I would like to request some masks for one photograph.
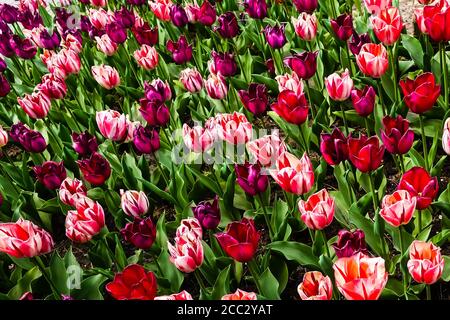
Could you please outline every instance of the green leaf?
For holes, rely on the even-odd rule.
[[[50,277],[58,292],[65,294],[69,294],[69,290],[67,286],[67,277],[68,275],[64,261],[57,252],[54,252],[51,258],[49,269]]]
[[[419,69],[423,69],[425,67],[424,66],[423,62],[424,54],[422,47],[419,40],[417,38],[407,34],[402,34],[401,36],[403,45],[410,55]]]
[[[279,283],[277,279],[276,279],[268,267],[266,270],[262,273],[257,281],[259,281],[260,285],[261,292],[258,292],[265,298],[271,300],[280,300],[279,291],[278,293]]]
[[[18,280],[17,284],[8,292],[8,297],[11,299],[18,300],[24,293],[32,291],[31,284],[42,275],[38,267],[37,266],[27,271],[24,276]]]
[[[212,300],[220,300],[224,295],[229,293],[230,291],[229,285],[230,281],[230,273],[231,265],[224,269],[220,272],[214,285],[210,296]]]
[[[444,262],[444,267],[442,275],[442,279],[447,282],[449,282],[450,280],[450,256],[443,256]]]
[[[166,250],[162,250],[157,260],[159,265],[162,272],[161,277],[168,280],[170,284],[170,288],[167,288],[172,292],[179,292],[181,286],[184,280],[183,274],[176,268],[174,264],[170,262],[169,255]]]
[[[223,196],[223,191],[221,187],[219,186],[217,182],[200,172],[198,170],[188,166],[187,168],[197,177],[202,184],[216,194]],[[211,173],[215,175],[215,172]]]
[[[272,250],[280,253],[284,255],[287,260],[295,261],[299,264],[303,266],[311,266],[320,269],[319,260],[312,252],[312,248],[304,244],[298,242],[282,241],[278,241],[270,244],[267,247]]]
[[[80,300],[103,300],[103,295],[100,290],[100,286],[108,279],[104,275],[99,274],[92,276],[85,279],[81,282],[81,289],[76,289],[71,292],[71,296],[75,299]]]

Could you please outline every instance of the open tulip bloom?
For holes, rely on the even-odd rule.
[[[15,5],[0,3],[0,298],[16,300],[201,300],[309,300],[446,299],[450,277],[450,119],[449,84],[450,0],[420,0],[408,9],[409,1],[377,0],[345,1],[294,0],[290,1],[249,0],[237,1],[189,0],[87,0],[73,1],[21,0]]]

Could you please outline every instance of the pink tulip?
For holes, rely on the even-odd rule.
[[[82,43],[76,37],[71,34],[68,34],[62,42],[62,47],[67,50],[70,50],[78,54],[81,52],[82,48]]]
[[[213,118],[209,119],[205,125],[206,128],[211,132],[216,132],[218,137],[219,138],[231,144],[244,144],[251,140],[252,136],[252,124],[248,120],[244,114],[237,112],[232,113],[234,114],[218,114]]]
[[[65,222],[66,232],[66,236],[74,242],[85,243],[91,240],[93,236],[97,235],[105,225],[105,221],[104,210],[100,204],[86,197],[85,197],[76,202],[76,210],[72,210],[68,211]]]
[[[169,295],[155,297],[154,301],[155,300],[193,300],[191,294],[184,290],[179,293],[177,293]]]
[[[98,30],[105,30],[106,25],[113,21],[113,17],[111,13],[106,11],[102,8],[98,9],[89,9],[89,13],[88,16],[91,23],[94,28]]]
[[[170,257],[170,261],[181,271],[186,273],[190,273],[196,270],[203,262],[204,256],[203,252],[203,248],[201,238],[196,237],[194,233],[186,233],[182,235],[175,238],[175,243],[173,246],[169,241],[168,246]]]
[[[93,6],[98,7],[105,7],[107,4],[107,0],[90,0],[90,4]]]
[[[370,14],[377,14],[381,11],[386,9],[386,8],[391,6],[392,0],[364,0],[364,4],[367,10]]]
[[[201,239],[203,234],[203,230],[201,225],[199,221],[195,218],[186,218],[188,219],[183,219],[180,224],[176,231],[176,237],[181,237],[184,235],[188,234],[192,234],[193,236]]]
[[[158,64],[158,54],[155,48],[150,46],[146,44],[143,44],[140,49],[134,51],[133,55],[137,62],[140,66],[147,70],[151,70],[155,68]]]
[[[110,139],[114,141],[123,141],[127,137],[128,131],[128,122],[127,118],[124,114],[120,114],[118,111],[112,110],[104,110],[96,113],[96,119],[97,125],[101,133],[105,138]]]
[[[171,0],[150,0],[149,3],[151,10],[158,19],[164,21],[169,21],[171,20],[170,15],[171,8],[173,4]]]
[[[304,87],[303,82],[293,70],[292,74],[288,74],[276,76],[276,80],[278,84],[279,93],[285,90],[290,90],[294,92],[297,96],[301,96],[303,93]]]
[[[199,92],[203,87],[203,79],[200,73],[194,68],[186,68],[180,72],[180,74],[179,78],[183,85],[184,85],[185,89],[192,93]]]
[[[100,85],[106,89],[110,90],[111,89],[118,86],[120,83],[120,79],[118,71],[114,68],[110,66],[106,65],[101,65],[99,66],[92,66],[91,70],[94,78]]]
[[[213,99],[221,100],[225,98],[228,92],[228,88],[224,78],[219,72],[217,75],[212,73],[209,76],[207,80],[205,80],[205,87],[207,92],[209,96]]]
[[[297,19],[293,17],[291,18],[296,34],[302,39],[306,41],[310,41],[316,38],[318,25],[317,18],[315,14],[309,14],[303,11]]]
[[[8,142],[8,134],[0,125],[0,148],[4,147]]]
[[[36,89],[43,93],[51,99],[60,99],[64,98],[67,92],[67,87],[64,79],[60,78],[56,75],[49,73],[51,74],[45,74],[41,79],[41,83],[37,85]]]
[[[188,148],[190,150],[197,153],[201,153],[206,151],[211,148],[214,143],[215,139],[213,134],[209,130],[204,128],[200,126],[195,126],[191,128],[185,123],[183,126],[183,139],[184,143]]]
[[[325,81],[326,88],[330,98],[336,101],[343,101],[347,100],[350,96],[353,88],[353,81],[350,76],[348,69],[346,69],[341,75],[334,73],[326,78]]]
[[[287,150],[285,145],[276,133],[271,135],[267,135],[257,139],[251,141],[246,144],[246,147],[249,153],[260,165],[264,167],[271,166],[276,163],[278,158]]]
[[[391,195],[387,195],[383,198],[382,205],[382,209],[380,210],[380,214],[383,219],[388,223],[394,227],[399,227],[400,225],[404,225],[408,224],[412,217],[416,208],[416,197],[412,197],[408,191],[404,190],[397,190]]]
[[[450,118],[448,118],[445,122],[443,130],[442,142],[442,146],[445,152],[449,155],[450,155]]]
[[[22,98],[17,98],[18,102],[21,107],[30,117],[34,119],[38,119],[45,118],[50,110],[51,104],[50,98],[42,91],[36,91],[31,94],[27,94]]]
[[[407,264],[408,270],[412,277],[416,282],[430,285],[438,281],[442,274],[444,267],[444,259],[441,254],[441,249],[430,242],[415,240],[410,247],[410,253],[409,255],[410,259]]]
[[[326,189],[323,189],[318,192],[312,195],[305,201],[300,199],[298,203],[299,210],[301,214],[301,220],[305,223],[307,227],[313,230],[322,230],[332,222],[334,216],[335,206],[334,199],[330,197]]]
[[[331,300],[333,291],[333,286],[331,280],[328,276],[323,276],[322,272],[316,271],[305,272],[303,279],[303,282],[300,283],[297,289],[299,295],[302,300]]]
[[[59,188],[59,197],[62,202],[67,205],[75,206],[78,200],[87,196],[87,189],[80,180],[67,177],[61,184]]]
[[[360,51],[356,58],[357,64],[363,74],[367,75],[374,78],[379,78],[386,73],[389,64],[388,59],[388,55],[386,49],[382,44],[367,43],[362,46]]]
[[[117,44],[113,41],[112,41],[110,37],[105,33],[100,37],[95,37],[95,38],[97,45],[97,49],[105,54],[105,55],[110,56],[114,55],[118,48]]]
[[[257,300],[257,296],[256,293],[252,292],[247,292],[240,289],[237,289],[235,293],[227,294],[222,297],[221,300]]]
[[[145,193],[141,191],[130,190],[123,192],[123,189],[121,192],[121,206],[123,211],[128,215],[135,217],[139,217],[145,214],[148,210],[149,205],[149,201]]]

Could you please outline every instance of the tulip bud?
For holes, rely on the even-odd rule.
[[[284,63],[290,68],[297,74],[299,78],[306,80],[310,79],[316,73],[317,67],[317,61],[318,51],[314,52],[309,52],[305,51],[300,54],[296,54],[292,56],[288,57],[284,59]]]
[[[251,140],[253,132],[252,129],[252,124],[248,120],[244,114],[237,112],[232,113],[234,114],[217,114],[214,118],[210,118],[204,126],[212,133],[217,133],[217,137],[231,144],[237,145],[246,143]]]
[[[155,101],[163,102],[167,101],[171,99],[171,90],[166,80],[165,82],[158,78],[158,79],[153,80],[149,85],[148,82],[144,82],[144,86],[145,96],[148,100]]]
[[[410,192],[403,190],[397,190],[391,195],[387,195],[383,198],[382,203],[382,208],[380,211],[380,216],[388,223],[394,227],[398,227],[402,225],[408,224],[412,217],[414,213],[416,206],[416,198],[411,197]]]
[[[159,57],[157,52],[155,48],[145,44],[143,45],[142,45],[140,49],[134,51],[133,56],[137,62],[139,66],[140,66],[146,70],[151,70],[155,68],[158,64],[159,60]]]
[[[219,26],[215,28],[215,32],[216,30],[221,36],[222,37],[227,39],[234,38],[239,32],[239,27],[237,19],[235,14],[231,11],[229,11],[219,16],[218,20]]]
[[[24,149],[28,152],[38,153],[42,152],[47,148],[47,144],[44,138],[40,132],[35,131],[31,130],[21,123],[18,123],[11,126],[10,135],[12,139],[16,142],[20,143]]]
[[[389,63],[388,60],[388,55],[385,47],[381,44],[365,43],[361,48],[356,58],[357,64],[363,74],[367,75],[374,78],[379,78],[385,74],[388,68]]]
[[[148,23],[149,22],[145,22],[141,25],[136,25],[136,22],[135,24],[132,28],[132,32],[136,40],[141,46],[143,45],[147,45],[151,46],[155,45],[158,41],[158,27],[152,28],[151,29]]]
[[[353,81],[350,76],[348,69],[345,70],[341,75],[334,73],[329,76],[325,79],[325,83],[327,91],[331,99],[338,101],[343,101],[347,100],[350,96],[353,88]]]
[[[350,257],[360,252],[367,255],[368,253],[366,248],[365,237],[364,231],[358,229],[352,232],[347,230],[340,230],[338,233],[338,238],[337,243],[332,245],[336,254],[338,258],[346,257]]]
[[[180,72],[179,80],[181,81],[184,86],[185,89],[192,93],[199,92],[203,87],[203,79],[200,73],[195,68],[191,69],[192,68],[186,68]]]
[[[99,186],[103,184],[109,177],[111,173],[111,168],[109,162],[102,156],[99,153],[95,152],[88,159],[78,160],[77,162],[82,173],[84,178],[91,184],[95,186]]]
[[[304,12],[311,13],[318,8],[318,0],[293,0],[293,3],[298,11],[300,12]]]
[[[297,290],[301,299],[304,300],[331,300],[333,292],[333,286],[331,280],[328,276],[323,276],[321,272],[317,271],[305,272],[303,279],[303,282],[299,284]]]
[[[247,292],[240,289],[237,289],[235,293],[227,294],[222,297],[221,300],[230,300],[234,301],[241,300],[245,301],[250,300],[257,300],[257,296],[256,293],[252,292]]]
[[[177,4],[174,4],[170,9],[170,15],[172,23],[176,26],[180,28],[184,27],[188,22],[188,18],[186,12],[182,6]]]
[[[423,283],[429,285],[433,284],[439,280],[443,272],[445,261],[441,254],[441,249],[430,242],[429,243],[422,241],[416,240],[410,245],[409,256],[410,259],[407,264],[409,272],[414,280],[419,283]]]
[[[213,59],[208,63],[209,70],[212,74],[216,74],[220,73],[222,76],[227,77],[235,75],[237,71],[237,65],[234,58],[233,54],[227,53],[218,53],[212,50],[211,54]]]
[[[116,52],[118,48],[117,44],[113,41],[111,39],[107,34],[104,34],[100,37],[96,36],[95,38],[97,45],[97,49],[102,52],[108,56],[112,56]]]
[[[124,114],[120,114],[118,111],[112,110],[106,110],[104,111],[98,111],[96,114],[96,119],[97,125],[101,133],[105,138],[110,139],[114,141],[122,141],[126,138],[127,134],[127,126],[128,122],[127,118]]]
[[[6,77],[2,74],[0,74],[0,98],[5,96],[8,95],[11,90],[11,87]]]
[[[60,45],[61,39],[58,33],[54,30],[51,35],[44,27],[44,29],[40,34],[40,41],[42,44],[43,48],[51,50],[53,50],[59,47]]]
[[[362,90],[356,89],[351,90],[351,97],[354,108],[359,115],[363,117],[367,117],[373,112],[375,104],[375,100],[376,94],[374,88],[371,86],[365,86]]]
[[[53,161],[46,161],[40,166],[36,166],[33,168],[35,175],[36,173],[37,178],[46,188],[51,189],[55,189],[59,188],[62,182],[67,176],[66,170],[62,162],[58,163]]]
[[[168,246],[170,257],[170,261],[181,271],[186,273],[190,273],[196,270],[203,263],[204,257],[203,246],[200,238],[195,237],[192,233],[188,233],[183,235],[175,237],[175,243],[173,246],[169,241]]]
[[[359,138],[355,138],[351,137],[348,139],[349,153],[349,158],[353,165],[359,170],[364,173],[366,173],[378,169],[383,159],[385,148],[384,146],[380,144],[378,137],[374,136],[369,138],[363,135]]]
[[[404,119],[398,114],[397,118],[392,118],[389,116],[385,116],[382,121],[383,123],[383,127],[381,131],[381,138],[386,149],[386,150],[392,154],[406,154],[411,148],[414,142],[414,134],[413,130],[409,128],[409,120]]]
[[[5,22],[5,23],[12,24],[18,21],[19,17],[19,12],[18,8],[7,3],[4,3],[0,5],[0,16],[1,20]]]
[[[185,122],[183,125],[183,140],[188,149],[194,152],[199,153],[207,151],[214,144],[215,138],[213,134],[209,130],[204,128],[200,126],[195,126],[191,129]]]
[[[76,210],[72,210],[68,211],[65,222],[66,232],[66,236],[74,242],[85,243],[91,240],[93,236],[97,235],[105,225],[105,221],[104,210],[100,204],[86,197],[80,199],[76,203]]]
[[[188,234],[192,234],[194,237],[199,238],[201,239],[203,235],[203,231],[202,226],[201,226],[199,221],[195,218],[186,218],[188,219],[183,219],[180,223],[180,224],[176,231],[176,237],[181,237]]]
[[[141,192],[130,190],[123,192],[123,189],[121,192],[121,206],[123,211],[128,215],[136,217],[143,215],[148,211],[149,203],[148,199],[144,192],[140,191]]]
[[[332,222],[334,216],[335,206],[334,199],[330,197],[326,189],[323,189],[318,192],[312,195],[305,201],[300,199],[298,203],[299,210],[301,214],[301,220],[305,223],[307,227],[313,230],[322,230]]]
[[[150,249],[154,242],[156,238],[156,229],[150,217],[146,218],[135,217],[133,222],[127,223],[125,227],[121,230],[121,234],[126,241],[132,244],[137,248],[145,250]]]
[[[216,74],[218,75],[212,74],[211,73],[206,81],[205,79],[205,87],[208,94],[212,99],[222,100],[223,99],[227,96],[228,90],[227,83],[226,85],[225,79],[221,74],[221,73]]]
[[[102,65],[98,66],[92,66],[91,69],[92,74],[95,80],[104,88],[109,90],[116,87],[120,84],[120,77],[118,71],[114,68],[110,66],[106,65]]]
[[[38,91],[31,94],[27,94],[22,98],[17,97],[17,100],[22,109],[33,119],[38,119],[45,118],[50,110],[51,104],[50,98],[42,91]]]
[[[304,86],[302,81],[294,71],[293,70],[292,74],[279,75],[275,77],[276,80],[278,84],[278,88],[279,92],[281,92],[285,90],[290,90],[294,92],[297,96],[301,96],[303,94]]]
[[[371,41],[370,37],[368,33],[362,34],[360,35],[355,32],[353,32],[353,34],[348,43],[348,46],[350,50],[355,56],[358,55],[363,45],[367,43],[370,43]]]
[[[349,153],[348,148],[347,139],[339,128],[335,127],[331,134],[327,133],[322,133],[321,136],[320,150],[325,161],[330,165],[337,165],[343,161],[349,159]]]
[[[264,167],[269,167],[276,163],[280,155],[281,155],[286,151],[286,147],[284,143],[276,133],[271,135],[267,135],[255,140],[249,141],[246,145],[248,152],[252,158],[257,160],[257,163]]]
[[[445,152],[449,155],[450,155],[450,118],[448,118],[445,122],[443,130],[442,142],[442,146]]]
[[[377,38],[385,45],[392,45],[396,43],[400,37],[402,30],[404,26],[401,17],[399,9],[395,7],[388,7],[380,11],[370,17],[370,21],[373,27],[373,30]]]
[[[216,10],[211,4],[208,0],[204,0],[198,11],[197,16],[197,21],[201,24],[205,26],[210,26],[215,22],[217,15]]]
[[[353,30],[353,23],[352,16],[347,14],[343,14],[341,15],[335,19],[331,19],[330,22],[332,28],[337,38],[341,40],[342,41],[346,41],[352,36]]]
[[[138,126],[134,131],[133,142],[135,149],[139,152],[143,154],[151,154],[156,152],[160,147],[160,140],[158,131],[149,127]]]
[[[61,78],[58,77],[53,74],[46,74],[41,78],[41,83],[37,86],[37,90],[41,91],[45,95],[51,99],[61,99],[65,97],[67,93],[67,87],[65,81]]]
[[[264,84],[250,83],[248,91],[244,90],[239,90],[238,93],[241,101],[245,107],[247,109],[255,115],[261,114],[266,110],[268,102],[267,88]]]
[[[30,59],[34,58],[37,52],[37,49],[33,42],[29,39],[23,39],[21,38],[17,35],[13,35],[10,39],[10,45],[11,47],[14,51],[16,55],[23,59]]]
[[[318,25],[317,18],[315,14],[309,14],[303,11],[297,19],[293,17],[291,18],[296,34],[302,39],[306,41],[310,41],[316,38]]]
[[[162,127],[168,123],[170,119],[170,114],[169,110],[166,105],[160,102],[156,101],[150,101],[144,98],[140,100],[140,108],[139,110],[142,116],[145,120],[149,126],[157,127],[161,126]]]
[[[293,91],[289,90],[283,90],[278,96],[277,102],[273,103],[271,106],[272,110],[276,112],[279,116],[288,122],[294,124],[298,125],[302,124],[306,121],[308,117],[309,107],[308,103],[304,94],[298,95]]]
[[[267,4],[265,0],[245,0],[244,2],[244,6],[248,15],[252,18],[255,19],[264,19],[267,15]]]
[[[72,133],[72,139],[73,143],[72,146],[74,149],[76,153],[77,153],[82,157],[87,157],[98,150],[98,145],[95,136],[92,136],[87,130],[83,133],[79,133],[81,134],[75,133],[77,132]]]
[[[269,184],[268,177],[267,175],[261,174],[261,168],[259,164],[246,164],[244,165],[235,165],[236,180],[240,187],[249,195],[253,197],[266,191]]]
[[[125,42],[127,38],[127,32],[126,28],[125,28],[118,23],[114,22],[110,22],[112,23],[107,24],[105,29],[107,34],[111,40],[118,44],[121,44]]]
[[[0,125],[0,148],[4,147],[8,142],[8,134]]]
[[[121,26],[126,29],[130,28],[134,25],[135,21],[135,16],[134,12],[129,10],[124,6],[119,10],[114,12],[114,20]]]
[[[436,84],[436,80],[434,74],[430,72],[426,72],[416,77],[416,79],[411,79],[407,78],[403,80],[401,80],[399,84],[405,97],[404,99],[405,103],[412,112],[419,114],[426,112],[432,109],[438,98],[440,94],[440,85]]]
[[[287,42],[284,29],[285,29],[285,25],[272,27],[268,25],[264,28],[264,32],[266,40],[272,48],[277,49],[281,49],[286,43]]]
[[[425,169],[421,167],[413,167],[413,168],[404,173],[397,187],[398,190],[405,190],[409,192],[411,196],[417,198],[417,210],[423,210],[429,207],[436,196],[438,192],[439,187],[438,182],[436,177],[431,177],[429,173]]]
[[[206,229],[212,230],[216,229],[220,222],[221,218],[218,200],[217,195],[212,203],[207,201],[203,201],[199,202],[197,206],[193,208],[194,217],[198,220],[202,227]]]

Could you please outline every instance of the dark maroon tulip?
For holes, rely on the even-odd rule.
[[[135,128],[133,139],[133,143],[137,151],[143,154],[151,154],[159,150],[160,146],[160,140],[158,131],[149,127],[139,126]]]
[[[90,0],[79,0],[80,3],[86,4],[90,4]]]
[[[266,109],[268,104],[268,100],[267,87],[263,84],[251,83],[248,90],[240,90],[238,91],[240,99],[244,106],[251,112],[255,115],[263,113]]]
[[[98,144],[96,138],[92,135],[86,130],[84,133],[75,133],[77,132],[72,133],[72,140],[73,144],[72,145],[75,151],[76,152],[82,157],[87,157],[92,156],[90,155],[98,150]]]
[[[156,238],[156,229],[150,217],[145,218],[135,217],[133,222],[127,223],[125,227],[121,231],[123,238],[128,242],[132,244],[136,247],[143,250],[150,249],[154,242]]]
[[[168,51],[172,53],[172,57],[175,63],[178,64],[183,64],[189,62],[192,58],[192,45],[189,45],[184,35],[182,35],[177,42],[172,42],[174,41],[170,40],[167,42],[167,47]]]
[[[371,41],[370,37],[368,33],[366,33],[359,35],[354,31],[350,40],[348,43],[348,46],[350,50],[355,56],[358,55],[363,45],[367,43],[371,43]]]
[[[212,50],[211,54],[213,59],[212,60],[211,72],[216,73],[220,72],[222,76],[227,77],[235,75],[237,71],[237,65],[233,54],[229,53],[218,53]]]
[[[141,26],[133,26],[132,28],[132,32],[137,42],[141,45],[147,44],[148,45],[153,46],[158,43],[158,27],[152,28],[151,29],[147,21]]]
[[[236,180],[239,185],[247,194],[251,196],[255,196],[264,192],[265,192],[268,186],[269,182],[268,176],[261,174],[261,166],[258,164],[247,164],[241,165],[235,165]]]
[[[399,190],[405,190],[409,192],[412,197],[416,197],[417,201],[416,209],[421,210],[428,208],[431,204],[434,199],[438,194],[439,188],[437,177],[431,177],[429,173],[425,169],[421,167],[413,167],[413,168],[404,173],[397,188]]]
[[[364,135],[362,135],[358,138],[349,137],[348,142],[349,158],[353,165],[361,172],[366,173],[373,171],[379,168],[382,162],[384,154],[385,148],[380,142],[377,136],[368,137]]]
[[[267,4],[265,0],[245,0],[244,2],[244,6],[246,11],[251,18],[256,19],[264,19],[267,15]]]
[[[353,89],[351,92],[351,97],[353,106],[356,111],[360,116],[365,117],[369,116],[374,110],[376,94],[374,88],[366,85],[362,90],[358,89]]]
[[[207,26],[211,26],[216,20],[217,15],[216,10],[211,4],[208,0],[205,0],[201,6],[200,7],[198,13],[198,22],[203,25]]]
[[[12,32],[8,25],[7,23],[6,25],[6,22],[0,20],[0,34],[11,34]]]
[[[64,166],[63,162],[46,161],[40,166],[34,166],[33,170],[37,178],[46,188],[54,190],[59,188],[62,182],[67,176],[66,170]]]
[[[283,47],[286,43],[286,38],[284,28],[285,30],[285,25],[272,27],[268,25],[267,25],[264,30],[265,37],[270,46],[275,49],[279,49]]]
[[[293,3],[299,12],[304,12],[311,13],[315,11],[313,10],[316,10],[318,6],[318,0],[293,0]]]
[[[0,97],[5,97],[11,91],[11,87],[8,81],[4,75],[2,74],[0,74]]]
[[[197,206],[193,208],[194,217],[198,220],[203,228],[210,230],[216,229],[219,224],[221,219],[221,215],[218,200],[218,196],[216,196],[212,203],[209,201],[203,201],[199,202]]]
[[[409,128],[409,122],[407,119],[403,119],[399,114],[396,119],[389,116],[385,116],[382,121],[383,123],[383,128],[381,131],[381,138],[386,148],[386,150],[392,154],[406,154],[411,148],[413,144],[414,140],[414,134],[413,130]]]
[[[272,59],[268,59],[265,63],[267,70],[271,75],[275,75],[276,70],[275,69],[274,60]]]
[[[5,33],[6,34],[0,34],[0,54],[1,54],[6,57],[13,57],[15,54],[15,52],[13,48],[10,43],[10,39],[11,37],[10,35]]]
[[[17,22],[19,17],[19,11],[17,7],[7,4],[0,4],[0,19],[4,21],[9,24],[11,24]]]
[[[33,59],[37,52],[37,48],[36,47],[30,39],[21,39],[18,35],[13,35],[10,40],[10,44],[14,51],[16,55],[23,59]]]
[[[130,29],[135,23],[135,16],[133,12],[133,11],[128,10],[126,7],[122,7],[121,9],[115,12],[114,13],[114,20],[125,29]]]
[[[88,33],[93,27],[91,22],[90,21],[89,17],[87,16],[82,15],[80,18],[80,29],[82,32],[86,32]]]
[[[349,257],[353,256],[354,254],[361,253],[368,255],[368,251],[366,247],[365,238],[365,233],[361,230],[358,229],[352,232],[347,230],[340,230],[338,233],[338,238],[337,243],[332,245],[338,258]]]
[[[127,0],[127,3],[131,5],[138,6],[139,6],[143,5],[147,3],[147,0]]]
[[[302,79],[308,80],[315,75],[317,68],[317,61],[318,51],[312,52],[305,51],[300,54],[296,54],[292,56],[288,57],[284,59],[284,63],[290,68]]]
[[[239,27],[238,22],[236,16],[233,12],[229,11],[219,16],[218,20],[219,26],[215,28],[215,32],[216,31],[224,38],[232,38],[236,36],[239,32]]]
[[[146,80],[144,83],[144,91],[146,99],[153,101],[165,102],[171,99],[171,92],[170,88],[167,83],[159,79],[152,81],[152,84],[149,84]]]
[[[188,22],[188,17],[185,10],[181,5],[177,4],[176,4],[171,7],[170,11],[170,15],[172,23],[179,28],[181,28],[185,26]]]
[[[7,68],[7,64],[6,64],[5,60],[0,57],[0,72],[4,72]]]
[[[41,25],[43,25],[43,21],[39,13],[33,13],[28,10],[24,10],[26,11],[20,11],[19,17],[19,21],[25,29],[30,30],[31,30],[40,26]],[[65,22],[60,25],[65,26]],[[67,18],[66,20],[63,21],[67,21]]]
[[[99,186],[103,184],[110,177],[111,173],[111,168],[109,163],[107,159],[100,154],[95,151],[89,158],[77,161],[77,162],[85,180],[91,184],[95,186]]]
[[[58,7],[54,9],[56,10],[55,11],[56,19],[55,17],[56,23],[61,31],[65,31],[70,28],[67,26],[67,22],[70,21],[72,13],[69,12],[66,8],[62,7]]]
[[[353,23],[352,16],[347,14],[343,14],[341,15],[335,19],[331,19],[330,22],[332,28],[337,38],[338,38],[343,41],[347,41],[352,35],[354,31],[353,30]]]
[[[113,22],[106,25],[106,32],[112,41],[113,41],[118,44],[124,43],[126,41],[127,37],[127,31],[124,27],[117,23]]]
[[[105,33],[106,35],[106,31],[104,30],[99,30],[93,27],[92,27],[90,31],[89,30],[89,35],[90,39],[94,40],[96,37],[100,37],[104,35]]]
[[[169,122],[170,118],[170,113],[168,107],[163,103],[159,101],[153,100],[149,100],[143,97],[140,101],[140,108],[139,110],[142,116],[146,121],[148,125],[157,127],[164,126]]]
[[[45,49],[52,50],[59,47],[61,39],[57,31],[55,29],[51,35],[45,28],[40,34],[40,40],[42,44]]]
[[[345,160],[349,160],[349,154],[347,142],[347,139],[339,128],[335,127],[331,133],[322,133],[321,136],[320,150],[324,159],[328,164],[333,166],[338,164]]]
[[[45,150],[47,146],[46,142],[44,138],[40,132],[31,130],[24,125],[23,123],[19,122],[19,123],[12,125],[9,133],[12,139],[16,142],[21,144],[26,151],[35,153],[39,153]]]
[[[253,259],[257,249],[260,238],[260,233],[256,230],[253,219],[244,218],[240,221],[235,221],[228,224],[225,232],[215,234],[217,240],[222,248],[226,253],[228,255],[238,262],[248,262]]]

